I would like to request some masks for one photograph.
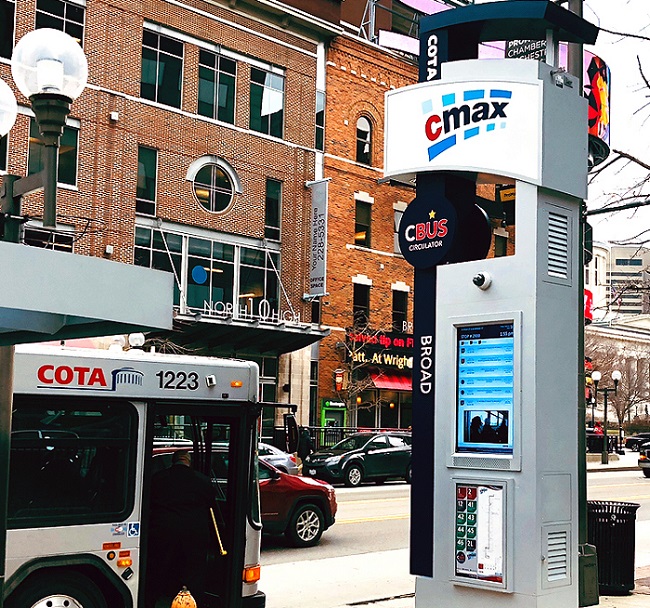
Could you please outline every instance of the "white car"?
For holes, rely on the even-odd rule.
[[[297,475],[299,471],[295,456],[284,452],[274,446],[264,443],[259,443],[258,455],[261,460],[269,463],[281,471],[293,475]]]

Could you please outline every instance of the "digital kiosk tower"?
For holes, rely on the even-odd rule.
[[[488,4],[437,14],[435,23],[467,18],[470,35],[502,36],[509,28],[501,19],[488,19],[511,4],[511,14],[542,11],[533,28],[520,19],[510,28],[532,37],[542,31],[550,63],[519,59],[503,60],[453,59],[454,43],[448,30],[422,27],[421,74],[426,82],[390,92],[386,95],[385,176],[402,179],[417,177],[417,196],[404,213],[399,229],[403,256],[415,266],[415,347],[413,389],[414,471],[411,568],[417,576],[415,608],[452,607],[576,608],[578,604],[578,415],[580,272],[578,251],[581,208],[587,187],[587,105],[576,79],[553,64],[557,39],[593,42],[597,29],[548,1],[499,2],[494,14]],[[476,182],[515,185],[515,255],[484,260],[492,233],[484,215],[476,209]],[[542,10],[552,4],[550,16]]]

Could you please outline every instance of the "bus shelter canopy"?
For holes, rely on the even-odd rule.
[[[0,241],[0,345],[4,345],[128,333],[138,331],[172,329],[173,276],[168,273],[102,259]]]

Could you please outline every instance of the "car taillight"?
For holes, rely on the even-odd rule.
[[[290,460],[294,463],[297,463],[296,456],[292,454],[289,455]]]
[[[647,455],[642,453],[641,455],[640,453],[639,460],[646,460],[648,459]]]

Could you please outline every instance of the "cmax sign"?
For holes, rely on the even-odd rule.
[[[443,82],[434,80],[391,91],[385,95],[386,115],[384,168],[386,176],[410,179],[419,172],[444,171],[457,171],[489,173],[537,183],[540,177],[541,122],[539,118],[542,91],[540,82],[476,81]]]

